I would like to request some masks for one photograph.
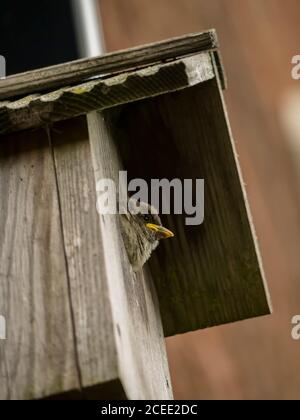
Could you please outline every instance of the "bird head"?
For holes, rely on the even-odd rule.
[[[141,203],[133,202],[134,210],[129,213],[121,215],[121,231],[129,259],[134,271],[140,270],[144,264],[150,257],[151,253],[155,250],[158,245],[160,240],[174,237],[174,234],[169,230],[163,227],[157,211],[154,207],[147,203],[139,202]]]
[[[157,211],[154,207],[147,203],[140,202],[138,206],[138,212],[132,216],[135,222],[136,228],[142,232],[149,242],[154,243],[160,240],[169,238],[174,237],[174,233],[162,226],[162,223]]]

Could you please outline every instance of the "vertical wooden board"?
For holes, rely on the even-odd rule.
[[[147,273],[134,274],[129,264],[120,233],[118,220],[118,216],[102,216],[99,219],[103,240],[106,272],[114,320],[114,331],[117,343],[120,378],[123,384],[127,397],[131,399],[171,399],[172,395],[163,331],[156,292],[151,276]],[[122,169],[119,160],[115,144],[111,136],[111,127],[109,123],[110,111],[102,113],[94,112],[88,115],[88,120],[95,181],[105,178],[109,178],[117,181],[118,171]]]
[[[38,398],[78,388],[79,382],[70,309],[69,295],[61,231],[57,192],[52,159],[45,130],[23,132],[2,138],[0,144],[0,312],[7,319],[7,339],[0,342],[0,399],[25,399]]]
[[[112,135],[120,148],[125,167],[129,172],[129,178],[143,178],[147,180],[165,178],[172,179],[199,178],[205,180],[205,221],[203,225],[191,227],[185,225],[183,216],[167,216],[164,224],[176,233],[175,240],[164,242],[150,261],[151,268],[157,289],[165,334],[167,336],[271,313],[254,236],[249,220],[234,148],[218,83],[215,79],[189,89],[117,108],[115,112],[111,114],[113,131]]]
[[[96,209],[96,192],[86,120],[86,116],[57,124],[51,132],[51,140],[54,156],[60,202],[64,241],[68,266],[68,274],[70,285],[78,358],[82,388],[86,388],[114,380],[118,377],[117,354],[115,344],[111,304],[106,277],[106,262],[104,257],[103,240],[98,220],[99,216]]]

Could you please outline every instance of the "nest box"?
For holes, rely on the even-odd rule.
[[[258,249],[237,157],[229,126],[222,91],[226,84],[215,32],[209,31],[111,54],[11,76],[0,81],[0,314],[6,321],[6,340],[0,340],[0,398],[38,398],[58,396],[74,398],[171,398],[172,394],[163,337],[269,314],[270,306]],[[142,272],[136,275],[131,270],[120,234],[117,216],[100,216],[96,209],[96,182],[103,178],[117,179],[119,170],[127,170],[129,178],[205,179],[205,222],[199,226],[186,226],[182,215],[167,215],[166,225],[175,232],[175,239],[162,243]]]

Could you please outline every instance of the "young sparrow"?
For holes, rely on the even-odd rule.
[[[174,237],[174,234],[169,230],[163,227],[160,218],[156,209],[149,204],[141,202],[139,205],[139,209],[137,214],[128,213],[120,215],[120,224],[122,236],[127,253],[134,272],[140,271],[146,261],[150,258],[151,254],[159,244],[159,240]]]

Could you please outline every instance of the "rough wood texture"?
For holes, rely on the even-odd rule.
[[[2,198],[0,204],[0,313],[7,318],[7,340],[0,342],[0,399],[25,399],[38,398],[58,392],[62,392],[79,387],[76,352],[73,334],[67,275],[60,225],[59,207],[52,159],[45,130],[22,133],[4,138],[0,146],[0,194]]]
[[[176,240],[164,242],[150,261],[153,277],[157,288],[165,334],[167,336],[271,313],[254,232],[249,220],[250,216],[245,201],[244,188],[240,176],[234,144],[232,140],[220,89],[217,78],[189,89],[121,107],[116,110],[112,117],[113,134],[120,148],[125,167],[129,172],[129,177],[147,179],[200,178],[205,180],[205,223],[198,227],[185,226],[183,216],[170,216],[165,224],[176,234]]]
[[[106,275],[106,280],[109,286],[109,297],[112,307],[118,355],[118,363],[121,381],[127,395],[134,399],[146,398],[153,399],[168,399],[172,397],[171,387],[166,356],[164,338],[162,325],[157,297],[152,278],[148,272],[136,274],[131,269],[120,233],[118,219],[114,216],[100,216],[99,221],[101,228],[104,252]],[[118,157],[116,145],[111,136],[109,112],[100,114],[95,112],[88,115],[88,122],[95,178],[95,182],[104,178],[108,178],[117,180],[118,172],[121,168]]]
[[[104,246],[96,209],[96,197],[89,142],[87,133],[86,118],[80,118],[58,125],[51,132],[51,138],[57,183],[63,234],[63,241],[67,266],[67,272],[73,316],[75,338],[80,374],[80,383],[82,389],[113,380],[117,378],[117,356],[113,331],[114,327],[105,269]]]
[[[104,76],[114,73],[118,73],[151,65],[189,55],[196,54],[205,51],[217,50],[218,46],[217,36],[214,30],[205,32],[187,35],[183,37],[175,38],[157,43],[108,54],[98,57],[80,60],[24,73],[8,77],[4,80],[0,80],[0,100],[22,95],[27,95],[63,86],[80,82],[94,76]]]
[[[114,106],[186,88],[210,79],[214,77],[214,71],[211,58],[209,53],[202,53],[193,56],[176,60],[171,63],[154,65],[143,69],[115,76],[102,80],[94,80],[76,86],[62,88],[53,92],[42,95],[31,95],[18,100],[0,102],[0,134],[31,128],[82,115],[93,110],[102,110]]]
[[[118,161],[113,159],[114,149],[105,126],[99,122],[98,115],[91,115],[91,142],[90,144],[85,117],[57,124],[47,137],[45,130],[25,132],[3,138],[0,148],[0,191],[3,198],[0,205],[0,313],[7,318],[7,341],[0,341],[0,399],[65,398],[100,399],[104,398],[167,399],[172,397],[163,332],[155,289],[149,276],[136,278],[129,267],[118,229],[117,218],[100,218],[96,209],[95,179],[100,175],[107,176],[118,169]]]

